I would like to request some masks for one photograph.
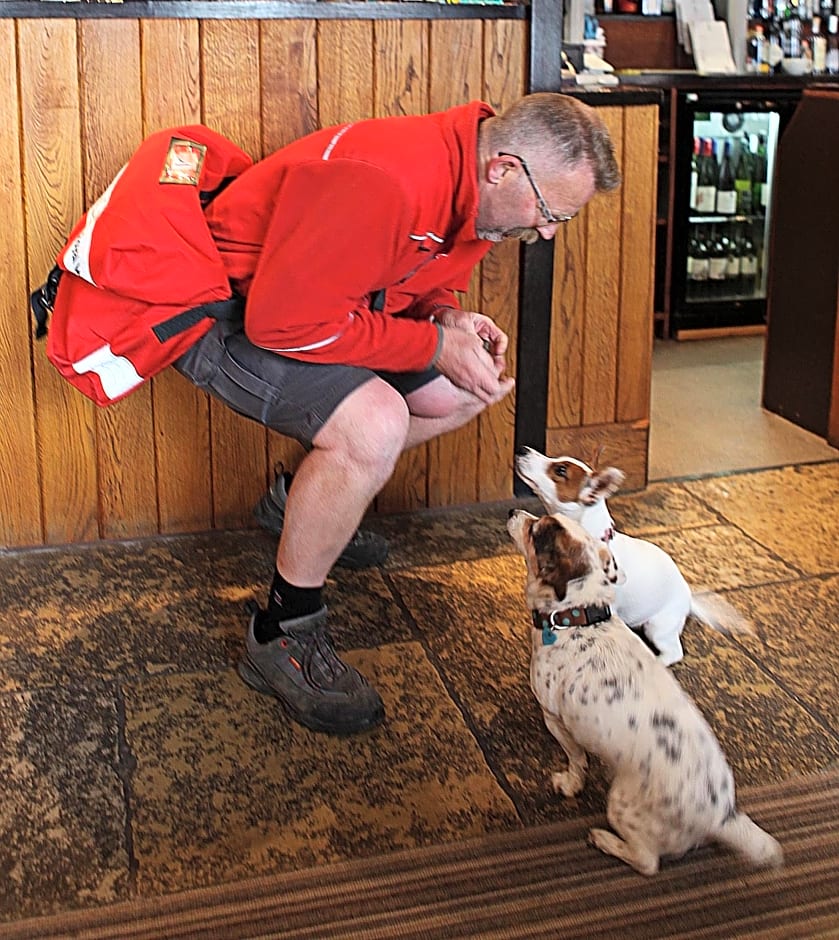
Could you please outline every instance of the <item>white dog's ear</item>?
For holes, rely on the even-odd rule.
[[[609,467],[601,471],[596,472],[585,481],[578,496],[579,501],[585,505],[592,505],[613,495],[619,488],[625,478],[624,473],[615,467]]]

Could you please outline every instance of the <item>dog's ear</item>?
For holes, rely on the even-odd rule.
[[[601,544],[598,548],[606,583],[613,585],[623,585],[626,581],[626,576],[622,568],[619,567],[612,553],[606,545]]]
[[[581,489],[578,497],[581,503],[590,506],[613,495],[619,488],[625,478],[624,473],[615,467],[608,467],[602,471],[598,471],[588,478]]]
[[[538,578],[544,584],[552,588],[557,599],[561,601],[566,595],[569,581],[578,579],[587,575],[590,570],[590,563],[583,546],[567,529],[564,520],[557,516],[545,516],[536,523],[532,529],[534,552],[538,569]]]

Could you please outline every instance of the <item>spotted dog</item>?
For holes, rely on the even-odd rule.
[[[590,831],[591,842],[603,852],[619,858],[644,875],[656,874],[662,857],[678,857],[694,847],[713,841],[728,846],[756,866],[777,866],[783,862],[780,844],[736,808],[733,774],[710,727],[666,667],[610,608],[622,576],[606,544],[560,514],[538,518],[522,510],[511,510],[506,527],[527,565],[525,597],[532,614],[531,687],[541,707],[546,725],[567,755],[568,769],[552,774],[553,790],[571,798],[582,791],[591,753],[601,758],[612,776],[606,815],[613,831],[597,828]]]
[[[718,594],[706,593],[701,597],[691,589],[673,559],[661,548],[648,540],[632,537],[617,530],[605,500],[617,491],[624,479],[623,472],[613,466],[597,471],[581,460],[566,456],[551,458],[529,447],[520,449],[515,462],[516,472],[540,499],[548,513],[559,513],[579,523],[590,533],[606,543],[626,577],[625,583],[617,587],[614,610],[633,629],[640,629],[657,651],[664,665],[671,665],[683,659],[681,636],[688,613],[715,630],[726,634],[753,632],[751,624]]]

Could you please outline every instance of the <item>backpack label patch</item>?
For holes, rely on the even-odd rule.
[[[189,185],[198,186],[207,146],[183,138],[172,137],[170,142],[165,161],[159,180],[160,183]]]

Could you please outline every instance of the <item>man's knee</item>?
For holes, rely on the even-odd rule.
[[[411,393],[406,398],[410,413],[418,418],[447,419],[462,415],[464,423],[482,411],[485,406],[479,399],[462,389],[457,388],[446,377],[440,377]]]
[[[345,451],[355,462],[365,464],[371,468],[378,467],[382,473],[390,473],[404,447],[410,423],[410,414],[404,398],[390,386],[378,379],[371,379],[345,398],[319,432],[313,442],[316,447]]]

